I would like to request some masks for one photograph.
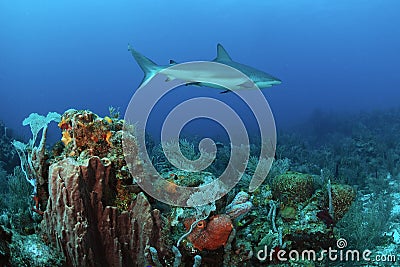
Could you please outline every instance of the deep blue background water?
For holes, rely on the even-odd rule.
[[[222,43],[234,60],[256,67],[282,79],[284,84],[263,90],[274,113],[278,127],[295,124],[304,119],[315,109],[351,112],[399,106],[400,102],[400,15],[400,2],[395,0],[353,0],[322,1],[304,0],[278,1],[53,1],[12,1],[0,0],[0,84],[1,92],[0,119],[19,133],[27,136],[30,130],[20,124],[31,112],[46,114],[50,111],[62,112],[69,108],[89,109],[103,116],[107,115],[109,106],[120,107],[122,114],[142,78],[142,72],[127,50],[128,41],[139,51],[160,64],[166,64],[172,58],[180,62],[195,60],[206,60],[215,58],[216,43]],[[184,94],[196,96],[202,95],[211,96],[228,101],[233,97],[228,94],[219,95],[217,89],[189,88]],[[166,102],[167,107],[175,104]]]

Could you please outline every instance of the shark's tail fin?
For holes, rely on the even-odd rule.
[[[128,51],[130,51],[132,55],[135,59],[140,67],[143,71],[145,76],[142,81],[141,85],[145,84],[151,78],[160,70],[160,67],[155,63],[151,60],[138,52],[131,47],[129,43],[128,46]]]

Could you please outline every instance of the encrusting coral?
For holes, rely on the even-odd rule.
[[[61,155],[55,157],[55,161],[68,157],[76,158],[80,162],[93,156],[97,156],[104,162],[112,161],[113,169],[116,173],[116,178],[124,180],[131,180],[132,178],[127,169],[121,142],[122,136],[123,120],[108,117],[102,118],[87,110],[79,110],[69,109],[61,116],[61,120],[58,125],[62,132],[62,136],[61,140],[64,145]]]

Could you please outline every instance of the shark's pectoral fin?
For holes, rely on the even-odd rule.
[[[166,75],[165,82],[169,82],[175,80],[176,78],[172,76],[168,75]]]
[[[184,85],[186,86],[193,85],[197,86],[201,86],[201,82],[188,82]]]
[[[248,80],[238,85],[239,88],[246,89],[250,89],[255,87],[255,85],[252,81]]]
[[[170,66],[171,65],[179,64],[177,62],[171,59],[169,62]]]

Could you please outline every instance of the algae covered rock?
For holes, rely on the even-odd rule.
[[[281,216],[283,220],[287,221],[291,220],[295,220],[297,217],[297,212],[295,208],[291,206],[285,206],[281,208],[280,212],[280,216]]]
[[[343,218],[343,217],[347,212],[355,199],[356,195],[355,191],[351,186],[342,184],[333,184],[332,187],[332,203],[334,211],[334,217],[335,221],[338,221]]]
[[[301,203],[309,199],[313,195],[314,191],[314,184],[312,175],[289,171],[281,175],[277,176],[273,179],[271,187],[274,198],[278,199],[282,203],[286,205],[293,205]]]

